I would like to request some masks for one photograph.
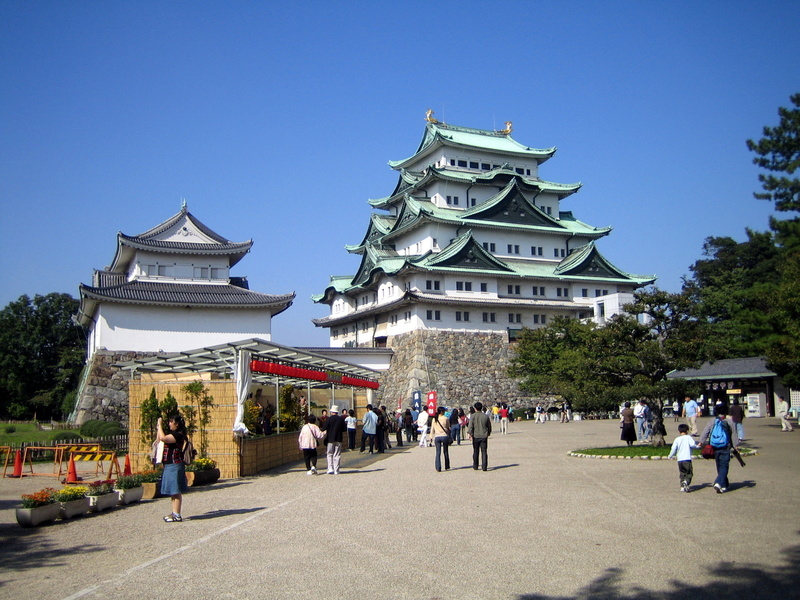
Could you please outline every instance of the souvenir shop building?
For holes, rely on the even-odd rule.
[[[714,406],[719,399],[728,406],[736,397],[741,404],[747,407],[748,417],[761,417],[774,416],[779,395],[789,399],[793,408],[800,408],[800,391],[790,391],[782,382],[778,375],[766,367],[766,359],[762,357],[750,357],[746,358],[720,360],[713,363],[704,363],[700,368],[670,372],[667,379],[676,379],[680,378],[703,382],[702,403],[704,414],[709,414],[709,408]]]

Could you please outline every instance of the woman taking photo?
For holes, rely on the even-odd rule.
[[[162,418],[158,419],[156,431],[158,442],[163,442],[164,448],[162,456],[163,471],[160,494],[171,497],[172,513],[164,518],[164,522],[181,522],[182,494],[188,491],[183,454],[184,446],[187,439],[187,432],[183,418],[179,415],[172,415],[168,421],[169,433],[164,434],[162,424]]]

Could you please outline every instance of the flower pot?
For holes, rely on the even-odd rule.
[[[57,502],[34,508],[16,508],[16,516],[17,522],[23,527],[32,527],[40,525],[42,523],[53,521],[59,517],[61,509],[61,505]]]
[[[119,501],[119,494],[115,491],[110,493],[97,496],[89,496],[90,504],[89,512],[99,512],[109,508],[115,507]]]
[[[142,499],[147,500],[156,498],[161,497],[160,488],[160,483],[152,483],[146,482],[141,484],[143,489]]]
[[[127,489],[114,489],[118,494],[118,504],[122,505],[126,505],[131,503],[141,501],[143,494],[143,487],[141,486]]]
[[[211,484],[217,481],[220,476],[220,472],[218,468],[210,469],[198,471],[186,471],[187,483],[190,486],[195,486]]]
[[[73,500],[65,502],[61,502],[60,505],[61,509],[60,514],[61,519],[67,519],[86,514],[89,510],[89,498],[80,498],[82,499]]]

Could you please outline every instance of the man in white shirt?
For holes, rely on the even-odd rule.
[[[782,431],[793,431],[793,428],[789,420],[790,416],[790,410],[788,402],[785,400],[784,396],[779,396],[778,411],[778,415],[781,421]]]
[[[637,441],[644,441],[646,437],[645,426],[646,428],[646,410],[647,408],[644,400],[640,400],[634,409],[634,416],[636,424]]]
[[[695,437],[697,434],[696,420],[699,414],[699,407],[696,401],[690,397],[686,395],[683,410],[683,415],[687,420],[690,427],[690,434]]]

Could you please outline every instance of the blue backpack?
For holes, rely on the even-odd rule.
[[[712,429],[709,441],[712,447],[717,448],[725,448],[729,445],[727,429],[723,424],[723,420],[717,419]]]

